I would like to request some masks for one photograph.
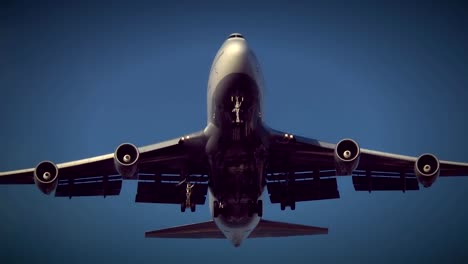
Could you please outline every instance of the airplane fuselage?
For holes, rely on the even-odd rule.
[[[220,204],[223,209],[223,213],[213,219],[225,236],[236,246],[240,245],[241,241],[246,238],[259,222],[260,218],[257,213],[249,213],[249,205],[256,204],[263,191],[265,184],[263,171],[265,166],[265,149],[264,128],[262,120],[262,102],[263,78],[257,59],[244,38],[238,34],[232,34],[223,44],[219,50],[213,62],[209,77],[207,102],[208,106],[207,126],[206,130],[210,135],[206,148],[211,172],[210,179],[209,196],[210,212],[214,215],[214,203]]]

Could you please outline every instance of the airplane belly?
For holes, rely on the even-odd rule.
[[[250,155],[235,155],[235,158],[226,158],[223,163],[225,163],[217,180],[221,184],[222,194],[225,201],[230,203],[241,202],[245,202],[256,198],[258,186],[258,175],[255,166],[255,160],[247,158]]]

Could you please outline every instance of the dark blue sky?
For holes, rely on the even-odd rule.
[[[72,4],[7,1],[0,8],[0,150],[0,171],[31,167],[46,158],[58,163],[112,152],[122,141],[145,145],[202,129],[206,121],[206,86],[212,59],[225,38],[232,32],[242,32],[260,60],[266,81],[265,115],[269,126],[334,143],[345,137],[355,138],[362,147],[409,155],[431,152],[444,160],[468,161],[467,119],[468,77],[468,9],[464,4],[416,3],[341,3],[328,1],[303,4],[256,4],[252,2],[210,2],[159,4],[155,3],[81,2]],[[180,214],[178,206],[135,204],[136,184],[126,183],[119,197],[62,199],[42,195],[35,186],[0,186],[0,263],[96,263],[101,262],[182,263],[188,261],[215,263],[250,263],[256,260],[299,263],[466,263],[468,259],[467,196],[468,178],[440,178],[431,189],[406,193],[356,193],[349,178],[339,179],[341,199],[297,204],[296,211],[280,211],[278,206],[267,203],[264,214],[267,219],[329,227],[330,235],[299,238],[248,240],[239,248],[233,248],[228,241],[157,240],[144,239],[144,231],[209,220],[208,206],[200,207],[196,213]]]

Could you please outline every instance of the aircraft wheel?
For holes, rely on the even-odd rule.
[[[190,207],[191,211],[191,212],[195,212],[196,210],[196,204],[195,203],[191,203]]]
[[[257,215],[260,217],[264,216],[263,215],[263,202],[262,200],[258,200],[257,203]]]
[[[185,212],[186,208],[186,207],[185,203],[181,203],[181,212]]]
[[[295,201],[292,201],[290,205],[291,210],[295,210],[296,206],[296,205]]]
[[[284,202],[283,201],[280,203],[280,207],[282,211],[284,211],[286,207]]]

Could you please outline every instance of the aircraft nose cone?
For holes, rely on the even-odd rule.
[[[237,73],[241,73],[249,75],[252,79],[257,79],[258,68],[257,66],[258,64],[254,55],[250,47],[245,39],[240,37],[233,37],[227,39],[223,44],[215,58],[213,65],[214,74],[213,77],[220,80],[230,74]],[[232,36],[240,35],[236,33]]]
[[[229,35],[228,39],[235,38],[239,38],[244,39],[243,35],[239,33],[233,33]]]
[[[249,48],[245,40],[243,39],[231,39],[227,41],[225,49],[225,53],[231,56],[239,58],[245,58],[248,56],[249,52]]]

